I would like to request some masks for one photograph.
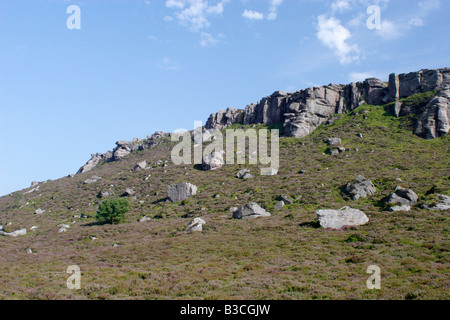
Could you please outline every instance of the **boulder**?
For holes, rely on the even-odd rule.
[[[367,179],[363,176],[362,175],[358,175],[355,179],[347,184],[345,189],[345,193],[350,196],[353,200],[357,200],[362,197],[363,198],[372,195],[376,192],[376,189],[371,180]]]
[[[274,209],[277,210],[281,210],[283,209],[285,205],[284,201],[279,201],[279,203],[278,201],[276,205],[275,203]]]
[[[24,229],[17,230],[13,232],[8,233],[0,230],[0,235],[6,236],[17,237],[21,235],[25,235],[27,233],[27,229],[26,228],[22,228]]]
[[[144,159],[144,161],[140,162],[136,165],[134,166],[132,170],[134,171],[138,171],[143,170],[147,167],[147,163]]]
[[[280,195],[279,200],[284,202],[285,205],[288,205],[293,204],[293,201],[286,196],[284,195],[282,196],[281,197]]]
[[[418,197],[416,193],[410,189],[403,188],[399,186],[397,186],[394,192],[384,199],[382,200],[386,204],[397,204],[411,206],[416,204],[418,199]]]
[[[203,158],[202,165],[203,170],[207,171],[212,170],[217,170],[221,168],[222,168],[225,163],[222,152],[214,152],[209,155]]]
[[[100,191],[98,195],[99,198],[105,198],[110,196],[110,193],[107,191]]]
[[[436,194],[437,200],[433,205],[422,205],[423,208],[428,210],[437,211],[450,210],[450,197],[446,195],[440,194]]]
[[[95,176],[93,176],[90,178],[84,181],[85,184],[90,184],[95,183],[101,179],[103,178],[93,175]]]
[[[236,175],[237,178],[243,178],[243,177],[246,173],[250,173],[250,170],[246,169],[243,169],[239,171]]]
[[[139,221],[140,222],[143,223],[141,222],[146,222],[152,220],[152,219],[146,216],[142,217]]]
[[[35,214],[39,215],[44,213],[46,211],[40,208],[38,208],[35,212]]]
[[[252,179],[256,177],[248,172],[246,173],[242,176],[242,177],[243,180]]]
[[[201,232],[202,230],[202,226],[207,223],[202,219],[200,218],[195,218],[195,219],[188,223],[187,226],[186,232]]]
[[[270,216],[270,213],[268,212],[257,204],[257,203],[252,202],[250,203],[245,205],[239,208],[234,212],[233,213],[233,218],[236,219],[248,219],[262,217],[266,217]]]
[[[345,206],[339,210],[320,210],[316,211],[321,227],[328,229],[339,229],[345,226],[358,226],[366,224],[369,222],[369,219],[362,211]]]
[[[406,212],[411,210],[411,206],[407,205],[403,204],[405,205],[400,205],[389,207],[388,206],[387,211],[394,212],[404,211]]]
[[[182,201],[192,196],[196,195],[198,189],[195,185],[188,183],[183,183],[179,184],[173,185],[168,186],[168,198],[171,202],[175,202]]]
[[[336,146],[341,145],[342,142],[340,138],[327,138],[326,143],[331,146]]]
[[[126,188],[126,189],[123,195],[126,196],[132,196],[136,193],[135,192],[134,190],[130,188]]]

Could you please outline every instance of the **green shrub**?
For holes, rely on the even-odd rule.
[[[130,210],[130,205],[127,199],[112,198],[114,199],[107,199],[101,202],[99,205],[96,217],[97,220],[101,222],[107,222],[113,224],[122,220],[127,212]]]

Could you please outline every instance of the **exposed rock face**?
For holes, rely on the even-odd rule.
[[[386,210],[388,211],[393,212],[405,211],[406,212],[411,210],[411,206],[407,205],[400,205],[396,206],[390,207]]]
[[[354,180],[348,183],[345,189],[345,193],[352,197],[353,200],[357,200],[362,197],[363,198],[364,198],[373,194],[377,191],[371,180],[367,179],[363,176],[362,175],[358,175]]]
[[[93,176],[90,178],[84,181],[85,184],[91,184],[96,182],[101,179],[103,178],[93,175],[95,176]]]
[[[203,160],[202,166],[203,170],[207,171],[212,170],[217,170],[221,168],[222,168],[225,163],[222,152],[214,152],[208,156],[204,157]]]
[[[244,219],[242,220],[261,217],[267,217],[271,214],[261,207],[256,203],[252,202],[241,207],[234,212],[233,213],[233,218],[236,219]]]
[[[175,202],[182,201],[192,196],[196,195],[197,191],[197,186],[194,185],[189,183],[180,183],[182,184],[172,185],[168,186],[168,197],[171,202]]]
[[[445,136],[449,132],[450,128],[450,90],[446,89],[438,93],[429,103],[426,107],[424,112],[419,119],[415,133],[417,135],[427,139],[434,139],[438,137]]]
[[[150,149],[159,144],[161,139],[170,136],[170,134],[158,131],[151,136],[147,136],[146,140],[135,138],[131,141],[120,141],[116,142],[116,147],[111,151],[109,151],[104,154],[99,153],[91,155],[91,159],[84,166],[80,168],[77,174],[80,174],[91,170],[99,164],[105,162],[119,161],[130,154],[131,152],[139,150],[145,150]]]
[[[416,204],[418,199],[418,197],[416,193],[410,189],[403,188],[399,186],[397,186],[394,192],[384,199],[383,202],[386,204],[397,204],[411,206]]]
[[[320,210],[316,211],[321,227],[328,229],[339,229],[345,226],[356,226],[363,225],[369,222],[369,219],[362,211],[348,207],[344,207],[339,210]]]
[[[134,166],[133,171],[138,171],[143,170],[147,167],[147,163],[144,159],[144,161],[140,162],[136,165]]]
[[[196,218],[190,222],[187,226],[186,232],[202,232],[203,230],[202,226],[207,223],[202,219],[200,218]]]
[[[217,129],[221,130],[236,123],[247,125],[252,124],[269,124],[284,123],[284,135],[290,137],[305,137],[314,131],[318,126],[327,121],[335,114],[347,113],[365,103],[376,105],[395,101],[418,93],[445,88],[446,85],[450,85],[450,68],[434,70],[426,70],[405,74],[390,74],[388,85],[378,79],[370,78],[362,82],[352,83],[348,85],[331,84],[326,86],[309,88],[292,93],[278,91],[256,103],[248,105],[244,110],[230,108],[211,115],[206,125],[206,129]],[[441,110],[439,119],[444,118]]]

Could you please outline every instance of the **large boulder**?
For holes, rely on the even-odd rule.
[[[138,171],[143,170],[147,167],[147,163],[145,160],[138,163],[138,164],[134,166],[132,170],[134,171]]]
[[[179,184],[173,185],[168,186],[168,198],[171,202],[175,202],[182,201],[192,196],[196,195],[198,189],[195,185],[188,183],[183,183]]]
[[[431,205],[422,205],[423,208],[429,210],[437,211],[442,210],[450,210],[450,196],[445,195],[441,194],[436,194],[435,197],[436,197],[436,201]]]
[[[345,189],[345,193],[350,196],[353,200],[357,200],[360,198],[364,198],[368,196],[373,195],[376,191],[376,189],[371,180],[367,179],[363,176],[362,175],[358,175],[355,179],[347,184]]]
[[[339,210],[320,210],[316,211],[321,227],[328,229],[339,229],[345,226],[358,226],[366,224],[369,222],[369,219],[362,211],[348,207],[344,207]]]
[[[266,217],[270,216],[270,213],[268,212],[257,204],[257,203],[252,202],[250,203],[245,205],[239,208],[234,212],[233,213],[233,218],[236,219],[248,219],[262,217]]]
[[[382,200],[386,204],[390,204],[394,205],[397,204],[409,206],[415,205],[417,203],[418,197],[416,193],[410,189],[403,188],[399,186],[397,186],[394,192],[384,199]]]

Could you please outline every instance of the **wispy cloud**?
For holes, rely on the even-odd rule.
[[[252,20],[261,20],[265,19],[270,20],[274,20],[277,18],[278,14],[278,8],[282,5],[283,1],[284,0],[270,0],[270,4],[269,6],[267,15],[261,12],[252,10],[244,10],[242,16],[247,19]]]
[[[205,48],[210,47],[215,47],[221,41],[220,38],[222,38],[226,37],[222,34],[217,35],[217,37],[216,37],[209,33],[203,32],[202,31],[201,36],[200,43],[201,47]]]
[[[221,15],[224,11],[224,5],[230,1],[228,0],[221,0],[212,4],[206,0],[166,0],[166,7],[176,11],[173,19],[177,20],[182,25],[188,27],[191,31],[198,32],[203,29],[208,28],[210,25],[209,17],[215,15]],[[172,20],[166,17],[164,21],[168,21]]]

